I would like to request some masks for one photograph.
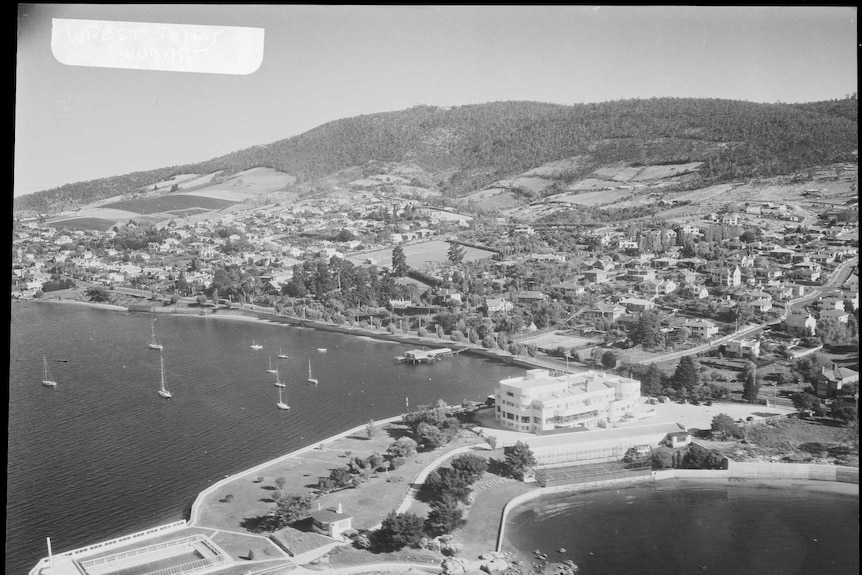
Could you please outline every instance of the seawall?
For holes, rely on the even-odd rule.
[[[615,479],[604,481],[598,481],[552,487],[537,488],[514,498],[507,503],[501,515],[495,551],[502,551],[508,514],[517,507],[529,501],[553,494],[611,488],[618,485],[667,480],[688,480],[692,481],[713,479],[731,481],[761,480],[768,481],[822,481],[853,484],[859,484],[859,468],[842,466],[807,464],[777,463],[744,463],[729,461],[729,469],[715,470],[677,469],[658,470],[647,476]]]

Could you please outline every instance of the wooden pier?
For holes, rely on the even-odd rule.
[[[405,352],[403,356],[396,356],[394,359],[400,363],[430,363],[440,360],[445,357],[449,357],[467,349],[454,350],[450,348],[439,348],[430,350],[409,350]]]

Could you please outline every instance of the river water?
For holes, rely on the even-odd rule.
[[[358,425],[404,412],[407,399],[410,407],[442,399],[452,404],[485,398],[500,379],[524,374],[522,369],[461,354],[430,365],[401,365],[392,359],[412,346],[263,322],[193,316],[158,316],[156,320],[172,401],[158,397],[159,352],[149,349],[151,315],[111,311],[70,304],[12,303],[11,316],[8,449],[6,573],[25,573],[47,552],[44,538],[50,536],[54,550],[60,552],[182,518],[196,495],[214,481]],[[573,559],[585,574],[758,573],[858,573],[858,497],[784,488],[703,485],[684,489],[638,486],[542,499],[519,508],[507,522],[507,546],[528,557],[538,547],[552,560]],[[271,358],[280,368],[290,412],[278,411],[274,376],[265,372]],[[41,386],[43,353],[58,384],[55,389]],[[305,384],[310,358],[319,386]],[[265,347],[257,352],[249,348],[252,341]],[[276,359],[283,350],[290,359]]]
[[[372,420],[393,416],[418,405],[442,399],[453,405],[465,399],[484,400],[498,380],[525,373],[523,369],[461,354],[429,365],[403,365],[392,360],[412,346],[259,321],[193,316],[157,316],[155,326],[163,351],[167,381],[174,398],[166,401],[157,394],[160,379],[159,352],[149,348],[152,315],[98,309],[82,305],[15,302],[11,307],[6,573],[25,573],[47,552],[45,537],[51,537],[53,549],[61,552],[181,518],[196,495],[216,480]],[[271,358],[279,367],[289,412],[278,410],[274,375],[266,373]],[[53,389],[41,385],[44,353],[58,385]],[[319,385],[307,385],[309,358]],[[264,346],[262,350],[249,349],[253,341]],[[290,359],[277,360],[282,350]]]

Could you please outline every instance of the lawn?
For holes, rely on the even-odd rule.
[[[336,440],[302,454],[276,462],[256,473],[238,476],[207,495],[202,505],[197,525],[227,530],[252,532],[259,519],[275,509],[276,505],[272,498],[277,478],[284,477],[283,494],[307,494],[316,496],[318,477],[329,475],[333,468],[346,466],[349,457],[366,457],[374,453],[383,454],[394,439],[406,433],[406,427],[398,424],[390,424],[369,439],[364,432]],[[353,529],[367,529],[380,523],[387,513],[399,505],[410,487],[410,481],[426,466],[446,451],[478,442],[478,437],[473,436],[456,439],[444,448],[428,452],[421,452],[410,458],[401,468],[388,472],[377,472],[370,480],[356,488],[344,489],[315,498],[313,505],[328,508],[341,503],[344,511],[353,517]]]

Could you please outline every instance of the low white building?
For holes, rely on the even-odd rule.
[[[554,377],[545,369],[527,370],[526,376],[501,380],[495,388],[495,417],[498,423],[515,431],[530,432],[577,427],[590,428],[617,421],[637,406],[640,395],[640,381],[602,372],[591,371]]]

